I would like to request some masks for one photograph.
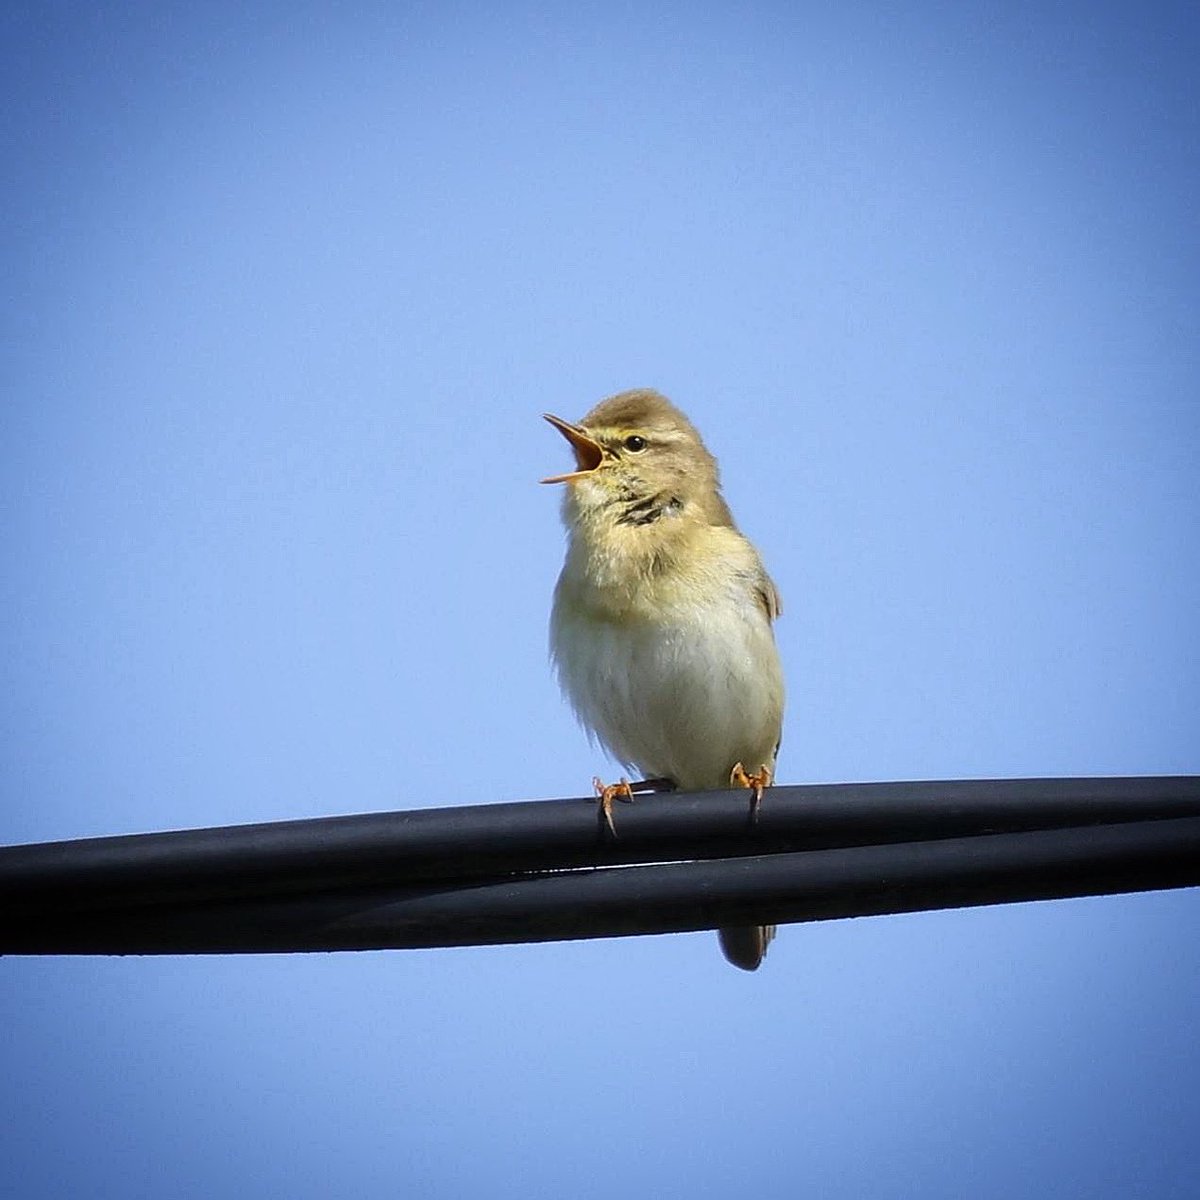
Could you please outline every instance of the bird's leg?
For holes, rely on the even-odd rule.
[[[751,788],[750,809],[750,823],[756,823],[764,791],[772,782],[771,770],[765,765],[761,765],[757,772],[748,773],[740,760],[732,769],[730,775],[730,782],[732,786]]]
[[[612,807],[614,800],[619,799],[627,803],[632,803],[634,798],[632,788],[628,781],[622,776],[617,784],[604,784],[599,777],[593,777],[593,785],[598,799],[600,814],[613,837],[617,837],[612,814]]]

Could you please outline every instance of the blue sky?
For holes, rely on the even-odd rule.
[[[555,494],[535,482],[566,460],[541,411],[577,417],[611,391],[655,385],[685,408],[722,462],[728,500],[781,586],[788,695],[782,781],[1200,772],[1200,82],[1200,20],[1191,6],[1037,5],[11,5],[0,14],[2,192],[0,840],[9,842],[582,793],[610,767],[574,725],[546,667],[545,622],[563,547]],[[754,977],[726,968],[710,935],[470,950],[259,958],[3,960],[0,969],[0,1174],[21,1197],[408,1196],[1191,1197],[1199,1166],[1200,895],[1184,892],[788,927]]]

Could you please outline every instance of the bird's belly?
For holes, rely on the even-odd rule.
[[[773,765],[782,719],[783,687],[777,651],[766,615],[750,605],[713,605],[672,614],[672,619],[613,621],[586,614],[558,620],[553,646],[561,681],[580,718],[622,763],[651,777],[666,776],[688,791],[728,786],[730,768],[739,760],[750,770]]]

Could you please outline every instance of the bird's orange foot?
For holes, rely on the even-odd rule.
[[[732,786],[751,788],[750,809],[750,819],[752,823],[756,822],[764,791],[772,782],[771,770],[765,765],[761,765],[757,772],[747,773],[742,762],[737,762],[730,772],[730,782]]]
[[[604,784],[599,777],[593,777],[593,784],[598,800],[601,815],[613,837],[617,837],[612,812],[614,800],[619,799],[627,803],[632,803],[634,799],[632,787],[623,776],[616,784]]]

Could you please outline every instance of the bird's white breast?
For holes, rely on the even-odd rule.
[[[551,645],[560,680],[582,723],[627,767],[651,777],[670,777],[685,791],[728,786],[730,768],[739,760],[750,770],[773,766],[783,707],[783,684],[770,621],[758,595],[742,573],[718,569],[699,579],[678,581],[660,588],[648,601],[617,612],[607,609],[602,592],[566,595],[560,584],[551,623]]]

